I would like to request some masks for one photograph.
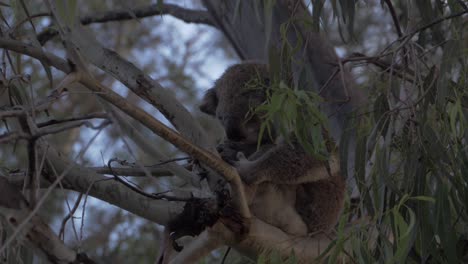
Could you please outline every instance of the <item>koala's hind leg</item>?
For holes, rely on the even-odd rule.
[[[255,198],[250,206],[252,211],[255,216],[271,225],[276,227],[291,235],[299,236],[303,236],[307,234],[307,226],[296,210],[295,206],[296,192],[295,187],[291,185],[277,185],[269,183],[258,184],[256,192]]]
[[[294,207],[288,206],[283,208],[277,212],[277,214],[275,218],[276,226],[285,232],[292,235],[297,236],[305,236],[308,232],[307,226],[303,220]]]
[[[339,175],[335,175],[329,179],[301,185],[297,188],[296,207],[297,210],[307,224],[309,232],[327,232],[335,226],[343,208],[345,189],[345,180]]]

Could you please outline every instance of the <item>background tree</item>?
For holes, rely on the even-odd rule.
[[[222,192],[216,183],[221,179],[229,182],[234,207],[242,219],[251,218],[243,196],[243,186],[234,170],[211,153],[223,133],[216,123],[195,111],[200,91],[207,89],[227,65],[239,60],[255,59],[269,63],[271,67],[290,68],[296,88],[314,92],[325,98],[319,109],[328,116],[330,133],[340,145],[343,172],[349,181],[350,197],[334,237],[316,235],[298,240],[287,236],[278,229],[254,219],[247,235],[241,236],[224,225],[232,219],[224,215],[209,229],[190,241],[183,240],[184,249],[175,256],[174,262],[195,261],[223,245],[230,245],[243,255],[229,254],[230,261],[248,261],[241,256],[280,258],[289,256],[292,248],[298,261],[310,262],[314,257],[327,257],[332,264],[338,257],[360,262],[459,262],[466,259],[468,186],[465,172],[467,164],[467,50],[466,31],[468,6],[462,1],[286,1],[222,1],[208,0],[179,3],[160,0],[155,5],[142,0],[130,3],[114,1],[85,2],[16,0],[1,4],[1,38],[2,57],[0,94],[1,146],[0,208],[3,216],[0,255],[10,263],[46,260],[58,263],[91,262],[90,257],[98,262],[154,262],[163,239],[161,225],[166,226],[182,212],[184,205],[200,205],[217,216]],[[222,259],[218,252],[207,257],[207,262]],[[198,164],[207,170],[206,180],[202,180]],[[189,166],[181,158],[188,156],[197,161]],[[193,223],[205,221],[193,215]]]

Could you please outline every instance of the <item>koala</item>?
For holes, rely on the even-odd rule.
[[[257,149],[262,117],[251,110],[265,102],[266,98],[266,89],[269,84],[269,74],[266,64],[249,62],[230,66],[215,83],[214,87],[207,91],[200,106],[201,111],[217,118],[225,129],[227,140],[217,148],[222,158],[234,165],[246,186],[250,208],[256,217],[293,235],[305,235],[310,232],[327,231],[335,225],[343,206],[345,184],[340,174],[338,157],[333,154],[329,161],[321,161],[308,154],[296,141],[286,142],[273,131],[263,136],[258,151]]]

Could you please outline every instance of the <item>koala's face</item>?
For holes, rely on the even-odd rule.
[[[257,143],[261,122],[262,121],[258,115],[254,113],[254,109],[265,101],[265,89],[268,84],[268,75],[265,64],[245,63],[232,66],[217,80],[214,87],[208,90],[203,99],[203,103],[200,106],[200,110],[206,113],[217,117],[223,125],[228,139],[234,141],[240,141],[253,144]],[[262,137],[266,140],[269,137]]]

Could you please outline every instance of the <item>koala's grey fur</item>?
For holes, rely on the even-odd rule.
[[[209,89],[205,95],[200,110],[219,119],[226,131],[227,139],[218,149],[224,159],[235,165],[242,179],[246,184],[247,192],[250,196],[249,203],[251,210],[256,217],[291,234],[304,235],[308,232],[326,231],[334,226],[342,209],[345,189],[344,181],[340,175],[338,158],[334,156],[328,161],[319,161],[309,154],[297,143],[289,144],[284,142],[272,133],[271,137],[264,135],[259,150],[255,152],[262,119],[257,115],[253,115],[251,110],[263,103],[266,99],[265,88],[269,84],[267,67],[263,64],[250,62],[234,65],[228,69],[216,82],[213,88]],[[237,154],[238,161],[235,161],[234,153],[243,152],[249,159]]]

